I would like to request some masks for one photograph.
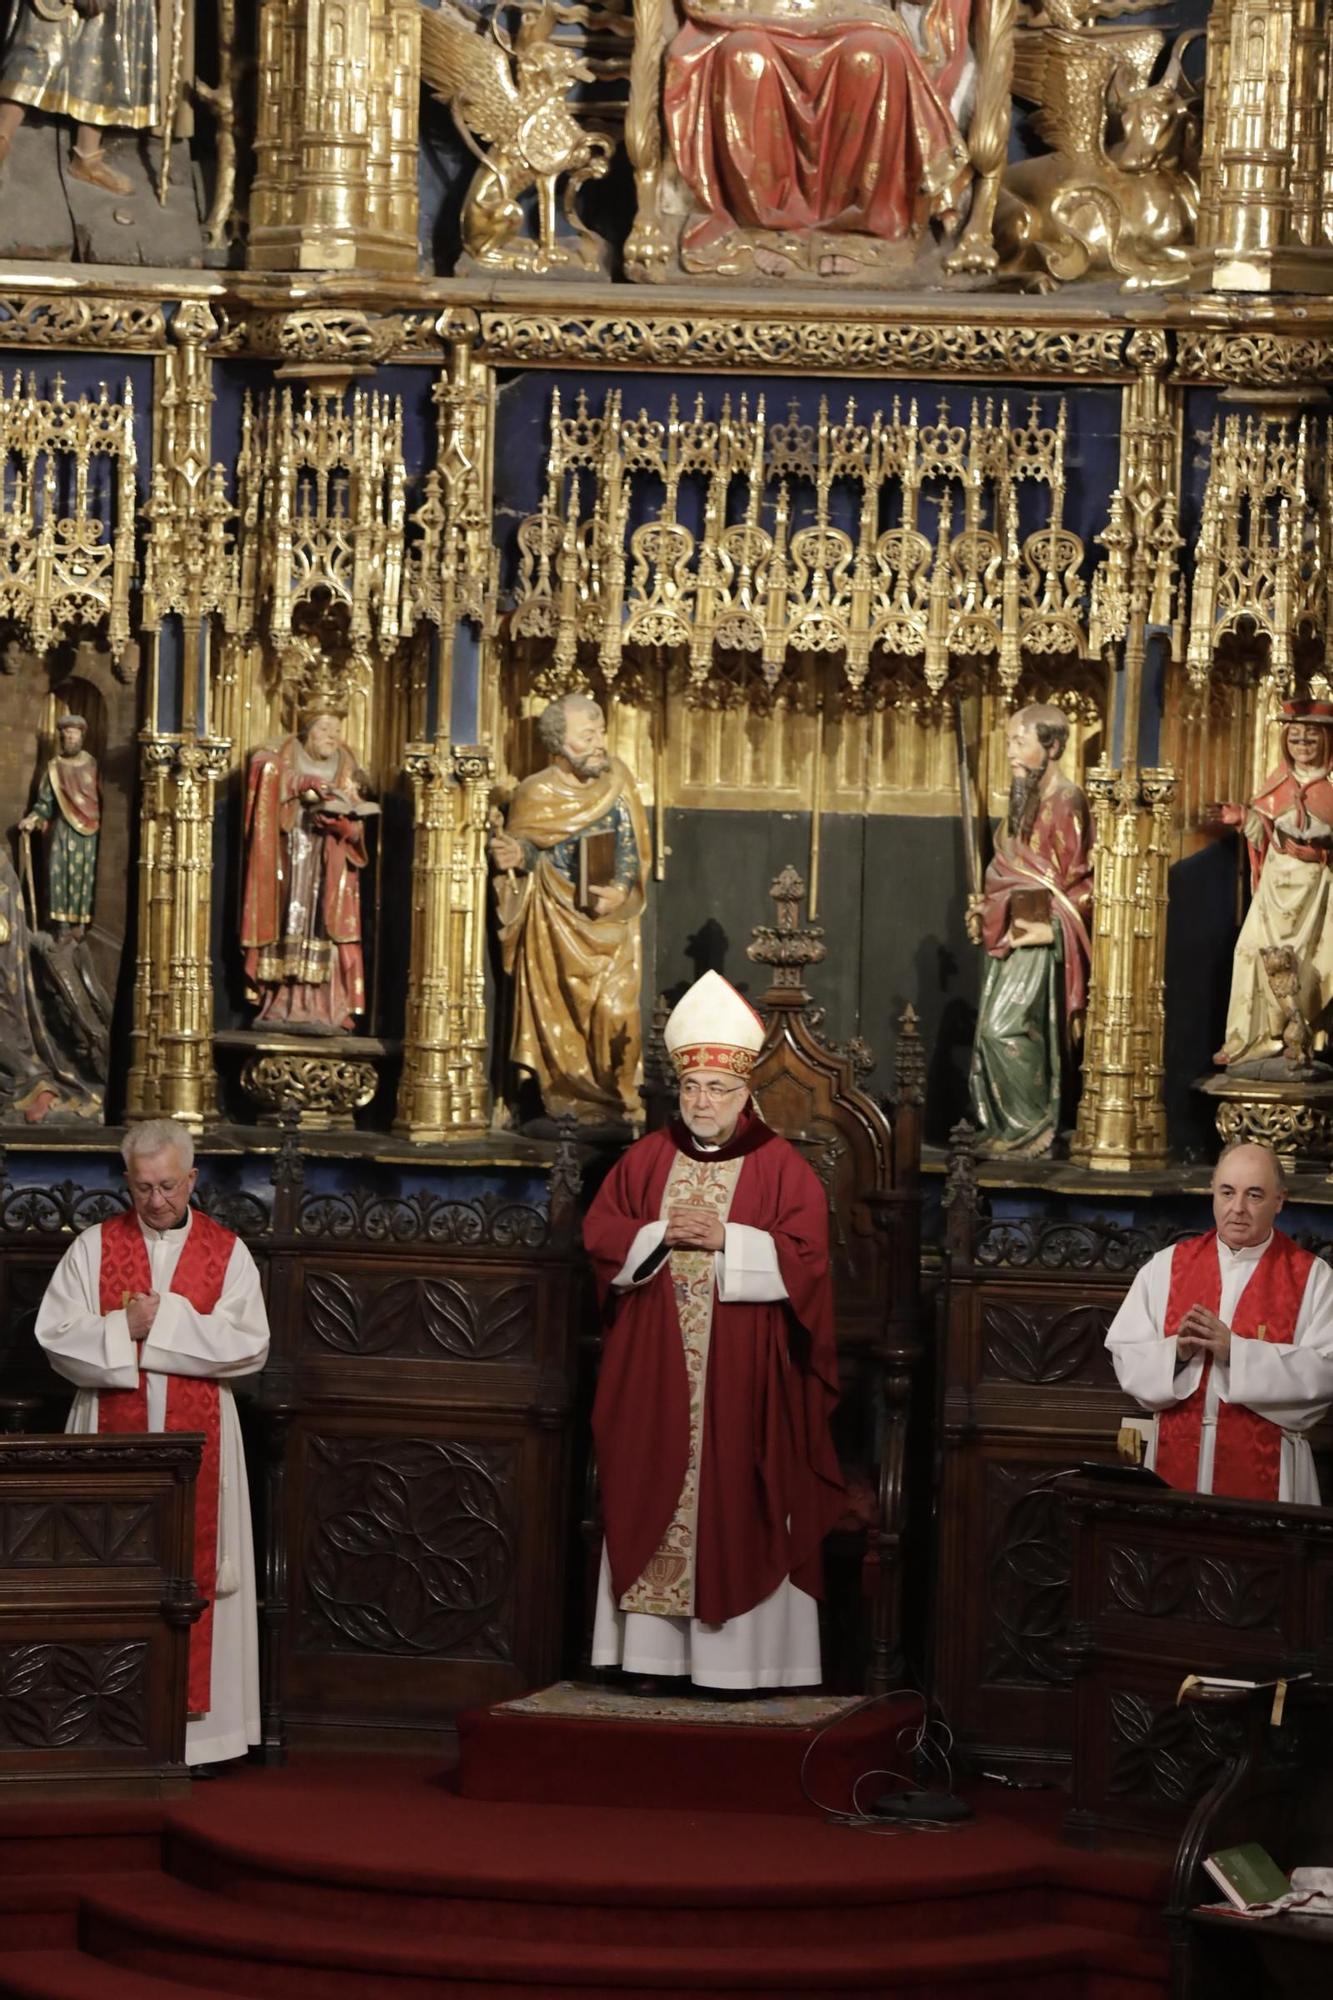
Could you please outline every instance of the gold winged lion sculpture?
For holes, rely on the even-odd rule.
[[[479,163],[463,200],[462,231],[465,257],[479,266],[543,274],[565,267],[599,269],[605,248],[576,212],[575,198],[582,185],[605,174],[614,148],[609,137],[583,130],[567,101],[573,86],[595,77],[580,48],[555,33],[584,11],[555,4],[516,5],[520,23],[512,39],[500,21],[498,7],[483,24],[446,0],[439,5],[421,7],[421,74],[428,88],[449,110],[465,142]],[[529,223],[520,198],[531,189],[536,195],[536,238],[523,234]],[[557,185],[564,178],[559,204],[569,231],[558,229]]]
[[[1166,46],[1166,35],[1151,27],[1066,25],[1048,4],[1041,26],[1027,25],[1016,30],[1012,93],[1035,108],[1031,123],[1036,134],[1054,151],[1007,167],[997,208],[995,239],[1003,275],[1026,277],[1036,290],[1078,278],[1116,275],[1135,285],[1166,284],[1188,275],[1198,213],[1199,94],[1182,73],[1183,51],[1198,30],[1178,35],[1160,81],[1151,81]]]

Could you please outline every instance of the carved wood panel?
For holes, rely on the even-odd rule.
[[[985,1519],[990,1525],[986,1558],[982,1677],[984,1683],[1044,1687],[1068,1685],[1070,1671],[1059,1650],[1067,1622],[1072,1553],[1064,1510],[1051,1486],[1033,1485],[1032,1466],[988,1462],[985,1468]]]
[[[367,1652],[384,1655],[465,1657],[503,1663],[514,1660],[514,1603],[517,1520],[516,1446],[465,1444],[441,1438],[309,1435],[306,1442],[302,1601],[296,1643],[303,1652]]]
[[[1108,1749],[1107,1796],[1131,1801],[1136,1810],[1160,1807],[1184,1808],[1191,1804],[1215,1778],[1223,1762],[1240,1747],[1239,1718],[1152,1699],[1143,1692],[1115,1686],[1107,1691]]]
[[[1279,1564],[1117,1545],[1108,1549],[1102,1601],[1105,1609],[1120,1609],[1137,1617],[1220,1626],[1235,1630],[1281,1632],[1284,1578]]]
[[[145,1750],[149,1740],[149,1646],[141,1640],[113,1644],[75,1643],[0,1644],[0,1751],[115,1750]]]
[[[403,1359],[424,1358],[470,1361],[524,1362],[533,1357],[537,1314],[535,1279],[470,1271],[456,1276],[444,1270],[403,1275],[382,1268],[370,1271],[325,1269],[306,1269],[302,1313],[302,1345],[338,1355]]]
[[[154,1567],[163,1560],[158,1544],[160,1521],[149,1501],[38,1501],[30,1499],[0,1499],[0,1568],[17,1569],[41,1567],[76,1568]]]
[[[982,1377],[1033,1385],[1088,1383],[1110,1387],[1115,1375],[1105,1349],[1106,1333],[1117,1306],[1111,1302],[1069,1304],[1062,1300],[985,1297],[982,1304]]]

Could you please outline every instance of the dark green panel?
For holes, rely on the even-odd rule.
[[[878,1059],[869,1087],[891,1088],[898,1017],[907,1001],[917,1009],[929,1057],[928,1126],[942,1137],[963,1109],[980,966],[963,930],[964,893],[959,829],[952,820],[911,817],[861,817],[829,814],[823,821],[819,920],[829,955],[807,977],[812,997],[826,1011],[822,1031],[835,1042],[860,1034]],[[657,991],[674,1000],[691,980],[710,968],[721,972],[753,1000],[763,993],[768,975],[745,956],[753,925],[774,920],[768,887],[786,862],[809,873],[809,817],[805,814],[674,811],[668,814],[667,880],[653,886],[653,944],[645,935],[647,1009]]]
[[[865,912],[861,978],[863,1033],[881,1056],[879,1082],[888,1089],[892,1078],[891,1055],[903,1006],[910,1001],[917,1012],[928,1061],[926,1137],[942,1144],[951,1126],[966,1111],[966,1086],[982,967],[982,953],[968,942],[964,926],[966,893],[960,824],[954,818],[874,817],[867,820]]]

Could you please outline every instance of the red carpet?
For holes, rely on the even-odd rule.
[[[806,1785],[820,1803],[836,1811],[850,1810],[856,1778],[875,1767],[903,1763],[895,1741],[903,1727],[916,1728],[921,1703],[910,1698],[870,1707],[821,1732],[814,1727],[748,1727],[719,1722],[680,1727],[655,1721],[589,1720],[518,1713],[506,1707],[472,1711],[458,1717],[461,1758],[459,1790],[467,1798],[543,1804],[599,1804],[718,1812],[813,1813],[800,1783],[807,1749]],[[861,1788],[862,1801],[895,1786],[887,1779]]]
[[[867,1833],[827,1824],[813,1814],[545,1804],[461,1797],[421,1761],[347,1756],[296,1761],[287,1771],[245,1769],[198,1788],[188,1804],[87,1809],[20,1805],[0,1810],[0,1994],[31,2000],[178,2000],[225,1994],[288,2000],[402,2000],[402,1996],[465,1994],[472,2000],[531,2000],[543,1992],[605,2000],[668,1994],[770,2000],[839,1993],[891,1995],[900,2000],[1165,2000],[1169,1985],[1159,1914],[1166,1865],[1060,1847],[1058,1798],[980,1802],[976,1821],[949,1835]],[[465,1785],[494,1783],[483,1768],[464,1775]]]

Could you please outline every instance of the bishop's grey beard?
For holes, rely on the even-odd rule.
[[[1025,841],[1029,839],[1035,824],[1041,783],[1046,771],[1042,766],[1013,777],[1010,786],[1007,830],[1011,836]]]

